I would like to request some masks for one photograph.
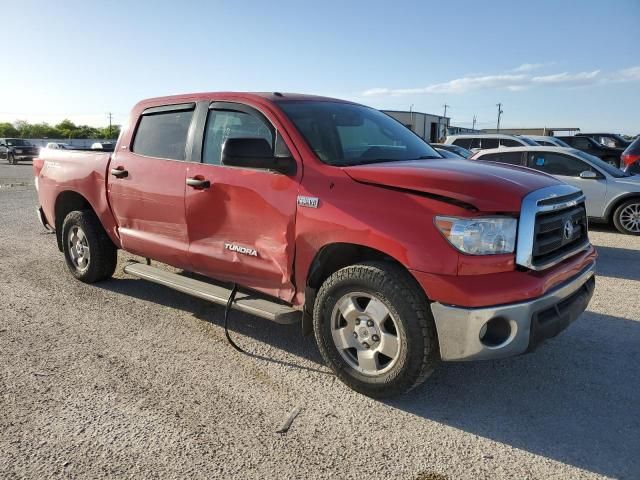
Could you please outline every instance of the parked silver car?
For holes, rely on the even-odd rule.
[[[598,221],[612,222],[619,231],[626,234],[640,235],[640,175],[631,175],[616,168],[596,157],[576,149],[559,147],[513,147],[515,148],[482,150],[474,154],[473,160],[491,161],[527,167],[549,174],[569,184],[579,188],[585,193],[587,214],[592,219]]]

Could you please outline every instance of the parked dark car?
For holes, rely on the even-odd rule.
[[[621,158],[623,164],[622,168],[627,172],[633,174],[640,174],[640,136],[638,136],[624,151]]]
[[[468,159],[474,153],[469,150],[460,146],[452,144],[431,143],[431,146],[435,148],[439,151],[444,150],[455,153],[457,155]]]
[[[631,141],[627,140],[619,134],[607,133],[578,133],[577,136],[584,136],[589,137],[593,139],[602,145],[607,146],[614,148],[620,148],[625,149],[630,145]]]
[[[28,140],[11,138],[0,138],[0,158],[7,160],[9,164],[15,165],[19,160],[31,160],[39,155],[39,148],[30,143]]]
[[[585,152],[595,156],[612,165],[618,168],[621,168],[621,156],[623,152],[624,148],[615,148],[602,145],[592,138],[584,135],[576,135],[574,136],[560,136],[555,138],[559,138],[574,148]]]

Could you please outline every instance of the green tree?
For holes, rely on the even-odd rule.
[[[120,125],[111,125],[111,129],[107,126],[98,129],[98,138],[105,139],[117,139],[120,133],[121,128]]]
[[[18,130],[11,123],[7,122],[3,122],[1,123],[0,124],[0,136],[3,137],[17,137],[19,134]]]
[[[60,133],[63,138],[80,138],[75,136],[78,128],[73,122],[68,119],[64,119],[64,120],[57,124],[55,127]]]

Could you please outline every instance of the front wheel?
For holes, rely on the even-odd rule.
[[[8,154],[7,157],[8,162],[10,165],[14,165],[17,164],[16,159],[15,161],[15,156],[12,154]]]
[[[62,235],[63,251],[68,268],[75,278],[86,283],[92,283],[109,278],[113,275],[117,262],[117,250],[103,228],[95,213],[91,210],[71,211],[64,220],[62,228]]]
[[[640,235],[640,198],[636,198],[622,203],[615,211],[613,217],[613,221],[616,228],[622,233],[633,235]]]
[[[435,325],[426,297],[414,280],[407,272],[395,265],[382,262],[367,262],[343,268],[329,277],[321,287],[314,306],[314,332],[321,353],[327,364],[343,382],[356,391],[375,398],[389,397],[406,392],[422,382],[432,373],[440,360]]]

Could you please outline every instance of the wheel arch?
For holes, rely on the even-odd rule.
[[[640,199],[640,192],[630,192],[632,193],[627,193],[615,198],[607,207],[604,217],[607,222],[611,222],[613,220],[613,216],[618,207],[623,203],[629,200],[634,199]]]
[[[54,210],[54,225],[58,247],[61,252],[63,251],[62,240],[62,225],[67,215],[71,212],[77,210],[85,210],[89,209],[95,212],[95,210],[88,200],[84,196],[77,192],[69,190],[65,190],[57,195]]]
[[[337,271],[345,267],[366,261],[376,261],[387,262],[395,265],[407,272],[409,276],[422,291],[423,289],[405,265],[390,255],[378,249],[364,245],[345,242],[336,242],[325,245],[317,251],[310,265],[306,280],[302,326],[303,334],[310,334],[313,328],[313,323],[312,313],[317,293],[324,281]]]

